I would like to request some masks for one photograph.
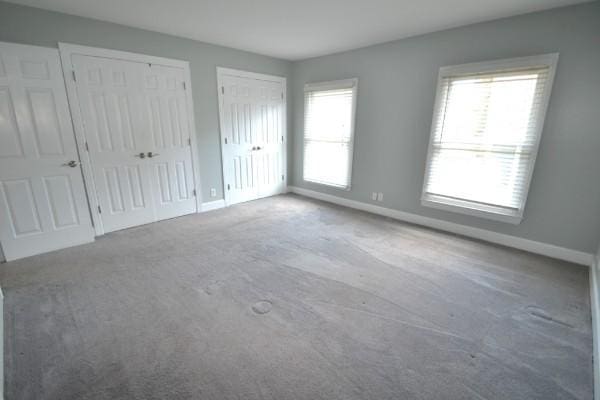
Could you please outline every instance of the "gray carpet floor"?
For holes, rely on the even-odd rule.
[[[210,400],[233,399],[330,399],[514,399],[592,399],[592,347],[588,271],[583,267],[294,196],[285,195],[111,233],[90,244],[0,265],[0,281],[5,293],[6,399],[29,399],[193,399]]]

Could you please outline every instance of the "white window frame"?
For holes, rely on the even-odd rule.
[[[306,92],[329,90],[353,88],[352,108],[350,132],[349,151],[348,173],[349,177],[348,181],[349,183],[347,187],[329,184],[327,183],[309,180],[304,178],[304,164],[305,156],[304,152],[305,148],[305,126],[303,125],[302,158],[303,166],[302,171],[302,177],[303,181],[346,191],[350,191],[352,186],[352,173],[354,153],[354,144],[355,132],[358,82],[358,78],[349,78],[351,79],[346,79],[331,81],[308,83],[304,85],[304,96],[303,101],[304,105],[303,124],[306,118]]]
[[[426,207],[434,208],[518,225],[522,221],[540,142],[557,66],[559,53],[547,54],[466,64],[442,67],[439,71],[427,157],[422,189],[421,204]],[[532,156],[528,167],[527,176],[524,188],[525,192],[520,205],[516,214],[507,214],[499,212],[494,206],[478,206],[469,201],[457,200],[450,200],[446,198],[441,198],[426,194],[427,179],[431,165],[431,159],[433,151],[436,119],[443,100],[442,86],[444,78],[460,75],[487,73],[506,70],[535,67],[538,66],[548,66],[547,90],[542,95],[536,129],[536,140],[532,152]]]

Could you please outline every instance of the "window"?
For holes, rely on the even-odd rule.
[[[558,54],[538,56],[441,68],[439,76],[422,198],[422,205],[474,215],[511,223],[519,223],[522,218],[554,75]]]
[[[305,85],[304,150],[303,173],[304,180],[346,189],[350,189],[353,150],[354,118],[356,103],[357,79],[311,84]]]

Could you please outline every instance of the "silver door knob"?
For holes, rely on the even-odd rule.
[[[143,159],[144,157],[145,159],[145,153],[141,152],[140,153],[133,156],[138,157]]]
[[[74,160],[72,160],[66,163],[62,164],[62,166],[67,166],[73,168],[74,168],[78,166],[78,162]]]
[[[261,150],[261,148],[262,147],[258,146],[257,145],[256,150]]]
[[[147,155],[150,158],[154,157],[159,155],[159,153],[148,152]]]

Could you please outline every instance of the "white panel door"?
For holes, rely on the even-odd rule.
[[[77,79],[76,83],[81,114],[84,124],[86,142],[92,166],[95,189],[101,215],[102,224],[105,232],[122,229],[155,221],[154,201],[150,180],[150,169],[145,155],[151,148],[151,140],[143,118],[144,110],[143,80],[140,74],[140,64],[131,62],[80,55],[73,55],[72,60]]]
[[[255,103],[256,122],[253,131],[260,149],[254,152],[258,179],[258,197],[264,197],[282,193],[285,189],[285,168],[283,155],[285,151],[284,142],[284,120],[283,91],[282,84],[278,82],[256,80],[257,96]]]
[[[91,222],[67,100],[63,76],[57,50],[31,46],[0,43],[0,240],[6,260],[10,260],[70,246],[93,241],[94,232]]]
[[[222,121],[221,132],[222,136],[223,162],[226,203],[231,204],[252,200],[258,198],[258,185],[255,166],[257,160],[255,154],[258,143],[258,138],[253,137],[253,123],[257,122],[256,113],[256,107],[257,91],[252,80],[237,77],[225,76],[222,82],[222,102],[221,107]]]
[[[149,125],[146,130],[149,134],[150,144],[148,148],[147,161],[150,171],[150,177],[154,195],[154,203],[157,219],[165,219],[196,212],[196,201],[194,193],[194,182],[192,166],[189,118],[188,119],[184,78],[184,70],[180,68],[157,65],[140,64],[143,79],[145,110],[145,121]]]
[[[285,151],[283,83],[279,81],[272,81],[224,73],[219,76],[220,90],[220,111],[225,198],[229,205],[281,193],[285,190]]]
[[[93,173],[95,187],[104,233],[196,212],[197,208],[195,194],[190,135],[192,130],[189,121],[184,69],[141,62],[86,55],[74,54],[71,59],[76,76],[77,95]]]

